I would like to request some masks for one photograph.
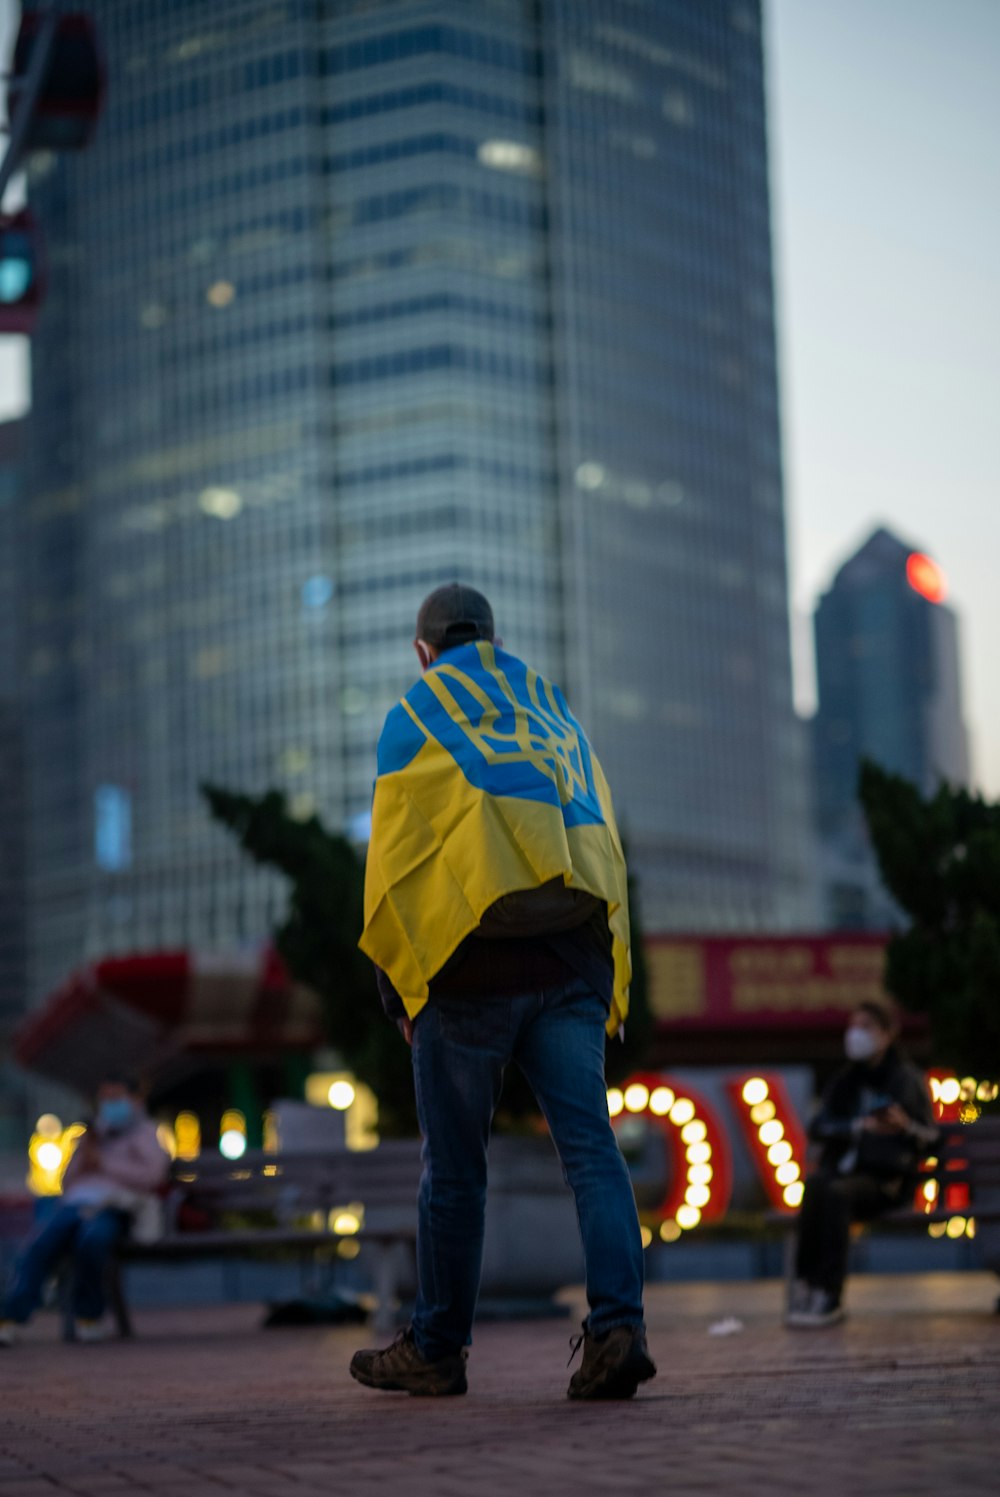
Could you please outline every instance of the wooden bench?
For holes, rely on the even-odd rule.
[[[209,1153],[193,1161],[174,1161],[165,1205],[166,1229],[162,1236],[148,1243],[125,1239],[109,1266],[108,1299],[120,1336],[133,1334],[121,1269],[127,1264],[248,1256],[276,1250],[291,1251],[306,1259],[335,1252],[338,1244],[350,1239],[371,1250],[374,1260],[375,1329],[381,1334],[393,1328],[401,1271],[410,1269],[416,1234],[416,1203],[420,1172],[419,1143],[413,1140],[385,1141],[372,1151],[274,1154],[251,1150],[234,1162]],[[75,1339],[68,1293],[62,1293],[64,1339]],[[337,1216],[357,1216],[358,1230],[333,1230]],[[189,1224],[199,1217],[206,1223],[202,1229]]]
[[[867,1229],[926,1232],[929,1225],[961,1217],[975,1219],[977,1236],[983,1239],[983,1264],[1000,1275],[1000,1117],[990,1115],[971,1124],[949,1123],[942,1126],[942,1139],[937,1151],[923,1165],[919,1179],[918,1191],[933,1181],[937,1187],[935,1198],[924,1210],[915,1205],[913,1197],[866,1225]],[[786,1279],[789,1287],[794,1277],[796,1215],[769,1212],[768,1223],[780,1224],[786,1233],[785,1261]]]

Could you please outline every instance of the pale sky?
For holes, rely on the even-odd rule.
[[[806,711],[813,705],[810,612],[837,565],[881,522],[928,551],[944,567],[962,626],[965,702],[976,780],[993,797],[1000,789],[1000,478],[1000,0],[766,0],[772,176],[786,478],[798,703]],[[27,356],[23,339],[0,339],[0,416],[16,413],[25,403]],[[0,33],[8,30],[13,0],[0,0]]]
[[[798,648],[797,679],[800,706],[811,705],[811,633],[802,624],[835,568],[880,521],[925,549],[944,567],[962,628],[965,707],[975,776],[984,792],[1000,796],[1000,578],[1000,165],[1000,0],[767,0],[769,98],[788,521]]]

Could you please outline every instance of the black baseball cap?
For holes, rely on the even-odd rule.
[[[484,595],[469,586],[454,582],[435,589],[423,602],[417,616],[416,637],[434,648],[445,649],[479,639],[489,641],[494,640],[494,621],[492,609]]]

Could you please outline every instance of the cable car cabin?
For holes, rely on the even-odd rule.
[[[91,139],[103,106],[106,78],[105,68],[94,24],[89,16],[74,13],[59,17],[50,48],[48,60],[23,149],[27,152],[44,149],[58,151],[84,148]],[[39,11],[23,15],[14,50],[12,70],[8,93],[8,109],[11,126],[15,126],[33,53],[48,18]]]

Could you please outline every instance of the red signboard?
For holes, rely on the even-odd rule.
[[[645,951],[649,977],[649,1005],[655,1020],[672,1029],[692,1030],[718,1028],[761,1030],[792,1027],[841,1028],[846,1014],[866,998],[885,998],[883,975],[886,936],[864,933],[846,933],[842,935],[774,937],[670,936],[647,938]]]

